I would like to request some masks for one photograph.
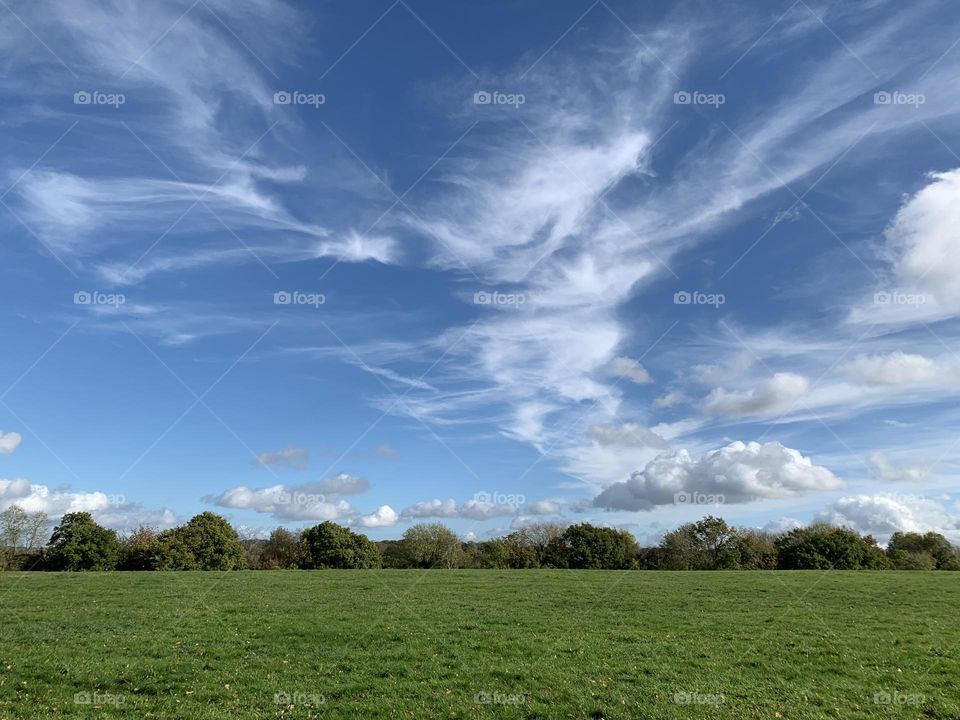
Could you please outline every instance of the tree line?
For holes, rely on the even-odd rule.
[[[159,532],[146,526],[124,535],[97,524],[89,512],[66,513],[45,543],[41,541],[50,525],[44,513],[28,513],[15,505],[0,513],[0,567],[7,569],[67,571],[94,570],[172,570],[441,568],[484,569],[525,569],[536,568],[686,570],[842,569],[960,570],[960,550],[939,533],[895,533],[884,549],[872,537],[847,529],[819,523],[777,534],[733,525],[711,515],[668,532],[657,546],[642,548],[628,531],[588,524],[536,523],[500,538],[483,541],[463,541],[441,523],[411,525],[399,540],[376,542],[330,520],[300,531],[276,528],[267,539],[242,539],[225,518],[211,512],[200,513],[182,526]]]

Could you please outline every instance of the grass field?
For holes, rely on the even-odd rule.
[[[125,717],[148,718],[818,718],[960,718],[960,573],[474,571],[267,571],[226,573],[0,573],[0,718]]]

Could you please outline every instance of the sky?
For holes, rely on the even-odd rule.
[[[171,527],[204,510],[219,512],[250,536],[332,520],[379,539],[399,537],[413,522],[443,522],[466,538],[496,537],[535,521],[586,522],[627,529],[649,544],[677,525],[712,513],[739,525],[778,530],[822,520],[887,539],[895,531],[937,531],[960,543],[960,45],[960,9],[949,1],[620,2],[616,0],[285,2],[277,0],[1,0],[0,16],[0,502],[51,515],[85,509],[110,528]]]

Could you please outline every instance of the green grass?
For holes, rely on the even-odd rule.
[[[960,573],[467,571],[269,571],[229,573],[0,573],[0,718],[312,718],[921,718],[960,718]],[[887,692],[904,704],[876,704],[873,694]],[[97,704],[75,704],[75,693],[91,693]],[[677,692],[697,700],[719,703],[677,704]],[[290,693],[290,703],[276,704],[276,693]]]

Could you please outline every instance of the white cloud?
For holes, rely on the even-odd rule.
[[[609,374],[615,377],[624,378],[638,384],[646,384],[653,381],[646,369],[637,361],[631,358],[620,356],[614,358],[608,366],[607,370]]]
[[[766,532],[777,534],[784,533],[805,526],[805,523],[797,519],[788,517],[780,517],[768,521],[761,529]]]
[[[316,482],[291,485],[278,484],[270,487],[256,488],[240,486],[229,489],[218,495],[206,495],[203,500],[218,506],[270,514],[277,519],[300,520],[333,520],[353,517],[356,513],[349,503],[337,496],[362,493],[369,488],[369,481],[365,478],[342,473]]]
[[[405,519],[432,518],[463,518],[481,520],[502,516],[509,516],[516,515],[518,511],[517,506],[505,503],[496,503],[474,500],[469,500],[459,504],[453,499],[444,500],[435,499],[428,501],[421,501],[403,510],[401,516]]]
[[[0,429],[0,454],[11,454],[18,448],[22,441],[22,437],[19,433],[13,432],[4,432]]]
[[[562,506],[559,502],[548,500],[538,500],[530,503],[523,507],[523,512],[529,515],[555,515],[561,512]]]
[[[807,378],[794,373],[784,372],[775,374],[772,378],[761,383],[754,388],[742,391],[728,391],[721,388],[715,388],[704,401],[704,411],[708,413],[735,416],[751,415],[786,409],[809,389],[809,382]]]
[[[911,385],[935,383],[956,383],[957,374],[954,364],[942,361],[932,360],[922,355],[904,353],[900,350],[888,354],[860,355],[838,369],[853,381],[876,385]]]
[[[725,503],[742,503],[764,498],[788,498],[819,490],[830,490],[843,487],[843,483],[827,468],[815,465],[797,451],[773,441],[766,444],[735,442],[694,459],[684,450],[660,454],[641,471],[634,472],[626,482],[617,483],[604,490],[594,501],[594,505],[613,510],[649,510],[656,506],[674,504],[678,493],[693,493],[722,496]]]
[[[660,396],[654,400],[654,406],[660,408],[671,408],[686,403],[687,399],[684,394],[678,391],[671,391]]]
[[[903,464],[895,465],[889,461],[885,454],[875,451],[867,456],[866,461],[872,472],[874,477],[880,480],[890,482],[916,482],[928,479],[931,474],[931,467],[915,464]]]
[[[256,457],[255,464],[266,466],[272,466],[287,467],[303,471],[307,469],[309,462],[309,454],[306,449],[288,446],[277,452],[265,452]]]
[[[960,542],[960,518],[956,508],[948,509],[942,503],[932,499],[909,495],[876,494],[842,497],[817,514],[815,520],[853,529],[861,533],[872,534],[880,543],[886,543],[894,532],[939,532],[955,543]]]
[[[395,525],[398,521],[400,516],[388,505],[381,505],[374,513],[363,515],[356,519],[355,524],[368,528],[387,527]]]

